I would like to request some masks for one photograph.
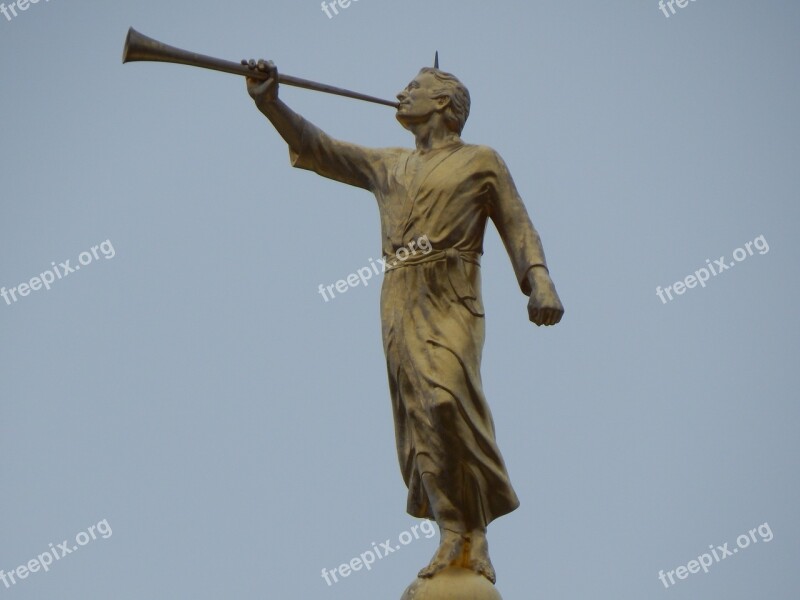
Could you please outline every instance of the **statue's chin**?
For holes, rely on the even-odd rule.
[[[395,116],[396,119],[405,129],[410,130],[415,120],[408,117],[408,116],[398,111]]]
[[[409,114],[398,110],[395,116],[398,121],[405,128],[412,131],[414,127],[425,123],[432,118],[430,114],[423,115],[417,114]]]

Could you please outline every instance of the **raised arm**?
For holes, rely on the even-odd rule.
[[[313,171],[325,177],[374,192],[386,184],[386,158],[391,151],[370,148],[334,139],[290,108],[278,98],[278,84],[277,69],[273,63],[261,60],[257,61],[241,61],[252,69],[270,73],[270,78],[265,81],[247,77],[247,89],[260,111],[266,116],[289,146],[291,165]]]
[[[277,68],[272,61],[266,61],[242,60],[242,64],[246,65],[252,70],[270,73],[270,78],[266,80],[247,77],[247,88],[257,107],[270,121],[292,150],[299,152],[302,145],[302,135],[305,123],[305,119],[295,112],[278,98],[278,87]]]

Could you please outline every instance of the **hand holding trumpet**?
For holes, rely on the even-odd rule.
[[[279,78],[277,68],[273,62],[260,59],[257,62],[253,59],[248,60],[244,59],[240,63],[251,71],[269,74],[268,79],[258,78],[247,76],[246,80],[248,93],[253,99],[258,107],[260,108],[270,103],[274,103],[278,98]]]

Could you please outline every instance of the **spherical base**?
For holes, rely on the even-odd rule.
[[[467,569],[455,567],[449,567],[431,578],[417,578],[406,590],[401,600],[502,600],[501,596],[492,583],[483,576]]]

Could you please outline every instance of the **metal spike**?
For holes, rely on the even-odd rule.
[[[438,50],[435,53],[435,58],[434,67],[435,69],[439,69],[439,65]]]

